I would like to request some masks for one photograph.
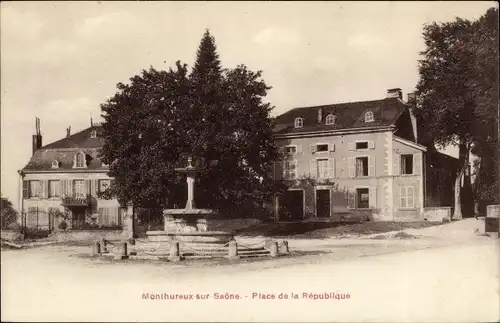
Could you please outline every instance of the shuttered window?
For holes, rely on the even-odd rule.
[[[49,198],[52,197],[59,197],[61,196],[60,189],[60,181],[58,180],[49,180],[48,184],[49,186]]]
[[[36,180],[31,180],[33,181],[29,181],[30,185],[29,190],[29,196],[32,197],[37,197],[37,198],[41,197],[41,185],[40,181]]]
[[[403,208],[414,208],[415,206],[415,191],[413,186],[401,186],[400,189],[400,207]]]
[[[73,193],[74,197],[78,197],[81,198],[86,196],[85,184],[84,180],[74,180],[73,183]]]
[[[328,159],[317,159],[317,178],[328,178],[329,176],[329,170],[328,163]]]

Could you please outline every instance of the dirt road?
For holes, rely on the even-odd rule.
[[[477,239],[466,244],[430,247],[420,250],[386,253],[388,246],[375,246],[382,254],[374,256],[363,256],[376,253],[358,252],[354,244],[348,248],[339,248],[337,253],[242,264],[234,266],[205,266],[199,263],[194,266],[144,263],[108,263],[71,256],[76,250],[52,247],[2,252],[2,321],[173,321],[423,321],[495,321],[500,318],[499,285],[498,239]],[[184,299],[164,299],[171,296]],[[351,249],[354,256],[348,257]]]

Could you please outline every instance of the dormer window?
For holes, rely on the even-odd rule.
[[[55,159],[52,163],[52,168],[55,169],[59,168],[59,162],[56,160]]]
[[[302,128],[303,126],[303,118],[299,117],[297,117],[296,119],[295,117],[295,121],[294,124],[295,128]]]
[[[334,125],[336,120],[336,116],[334,115],[331,114],[327,115],[327,116],[325,120],[326,125]]]
[[[96,130],[92,130],[90,134],[90,138],[97,138],[97,131]]]
[[[373,112],[369,111],[365,113],[365,123],[372,122],[374,121],[374,116]]]
[[[74,168],[85,168],[86,166],[86,157],[84,153],[83,152],[79,152],[75,155],[74,160]]]

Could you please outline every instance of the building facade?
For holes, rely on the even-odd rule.
[[[392,89],[387,91],[387,97],[379,100],[328,105],[293,109],[277,117],[274,136],[277,144],[284,157],[282,161],[275,163],[274,172],[275,179],[284,179],[289,185],[289,189],[284,195],[277,198],[275,212],[280,221],[315,220],[330,220],[335,221],[357,215],[377,221],[408,221],[423,220],[423,212],[425,196],[425,147],[417,143],[417,133],[416,120],[409,105],[402,98],[401,89]],[[410,93],[409,100],[414,97]]]
[[[101,138],[102,128],[99,124],[93,124],[88,128],[72,135],[68,127],[66,137],[42,147],[42,136],[40,131],[39,120],[37,119],[36,133],[33,137],[33,154],[27,165],[20,172],[20,203],[23,215],[21,220],[26,227],[45,227],[53,231],[98,228],[118,229],[122,226],[123,210],[116,199],[108,200],[100,197],[100,193],[105,191],[110,185],[112,180],[108,175],[109,167],[102,162],[99,157],[99,151],[105,141]]]

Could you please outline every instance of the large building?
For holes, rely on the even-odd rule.
[[[104,143],[101,137],[102,127],[98,124],[91,123],[91,127],[72,135],[68,127],[66,137],[43,147],[39,121],[37,118],[36,129],[32,144],[33,154],[27,165],[20,172],[20,203],[23,214],[22,220],[27,227],[45,227],[55,231],[62,228],[69,229],[84,229],[92,227],[111,228],[120,228],[122,221],[122,214],[120,206],[117,200],[107,200],[99,197],[99,192],[106,190],[111,180],[108,176],[109,167],[102,162],[99,157],[99,150]],[[59,216],[53,215],[59,212]]]
[[[283,179],[289,183],[289,191],[276,199],[276,215],[280,221],[315,220],[338,220],[354,214],[362,215],[376,221],[404,221],[423,220],[423,212],[425,196],[425,147],[417,143],[417,133],[416,120],[410,106],[402,99],[402,92],[400,88],[388,90],[385,98],[371,101],[345,103],[292,109],[276,118],[275,138],[277,145],[285,157],[283,161],[275,164],[274,174],[276,179]],[[415,99],[410,93],[408,99]]]

